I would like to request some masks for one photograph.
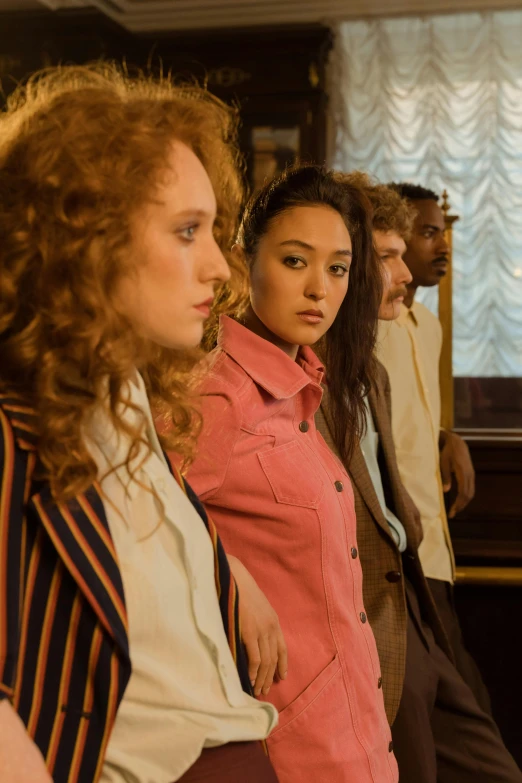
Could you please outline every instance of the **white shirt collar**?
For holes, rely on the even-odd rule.
[[[94,412],[86,428],[87,436],[103,454],[109,466],[118,468],[124,466],[116,472],[132,499],[141,488],[139,483],[131,478],[125,466],[130,446],[130,438],[125,434],[116,430],[109,414],[107,396]],[[166,459],[160,444],[155,427],[144,381],[140,373],[136,371],[136,376],[123,387],[123,400],[118,411],[121,418],[125,423],[138,430],[151,449],[152,453],[164,463]],[[137,454],[130,462],[131,471],[138,469],[149,459],[142,444]]]

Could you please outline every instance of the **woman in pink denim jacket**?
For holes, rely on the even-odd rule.
[[[281,711],[279,725],[268,740],[269,753],[281,783],[397,783],[398,774],[383,703],[381,674],[375,641],[364,610],[352,488],[348,476],[316,430],[314,420],[323,392],[321,383],[327,383],[338,426],[346,435],[347,452],[358,433],[380,298],[380,275],[373,253],[367,206],[360,192],[337,183],[332,173],[314,165],[293,168],[264,188],[246,210],[234,254],[245,261],[250,271],[250,305],[241,320],[221,318],[218,341],[202,391],[204,424],[197,457],[187,476],[212,516],[232,562],[258,584],[277,614],[288,647],[289,667],[263,695]],[[271,656],[273,667],[279,653],[275,634],[259,640],[259,657]],[[321,363],[310,347],[323,338],[322,354],[331,373],[325,380]],[[349,400],[341,394],[349,387]]]

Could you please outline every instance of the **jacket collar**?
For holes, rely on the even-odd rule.
[[[93,610],[102,626],[117,644],[124,658],[129,659],[128,624],[123,587],[119,564],[98,485],[94,484],[84,493],[77,495],[73,500],[66,503],[57,503],[51,495],[49,484],[45,483],[40,492],[31,496],[29,506],[33,508],[46,530],[64,564]]]
[[[392,538],[389,526],[385,518],[378,498],[376,494],[360,444],[355,443],[349,464],[342,463],[348,473],[352,482],[356,487],[360,494],[370,513],[388,538]],[[319,416],[319,422],[323,417],[326,428],[321,430],[327,444],[341,462],[341,457],[333,438],[334,424],[328,397],[328,392],[326,388]]]
[[[413,501],[410,505],[405,504],[404,490],[398,469],[389,411],[391,403],[387,386],[387,372],[381,363],[377,360],[375,381],[370,390],[369,397],[369,402],[376,428],[379,434],[380,442],[389,479],[389,485],[392,493],[393,511],[402,522],[406,530],[409,546],[419,546],[422,540],[422,531],[412,514]]]
[[[144,465],[147,455],[142,447],[130,462],[130,471],[125,468],[130,446],[130,438],[116,430],[109,414],[108,398],[105,398],[94,410],[85,428],[87,444],[96,462],[98,459],[90,446],[91,441],[101,453],[108,467],[115,470],[117,479],[121,482],[130,498],[134,499],[143,490],[139,482],[133,479],[132,474]],[[135,379],[127,383],[123,390],[123,400],[117,414],[127,425],[140,432],[152,451],[162,462],[167,462],[159,441],[154,424],[144,381],[137,371]]]
[[[17,397],[12,395],[0,393],[0,404],[8,418],[14,433],[15,440],[19,448],[25,451],[34,451],[37,449],[38,437],[36,425],[37,417],[36,411],[30,406]]]
[[[309,384],[320,386],[325,369],[312,349],[307,346],[301,347],[296,361],[294,361],[278,347],[253,332],[241,324],[227,316],[221,316],[218,337],[218,346],[226,353],[251,377],[254,382],[278,400],[288,399],[294,396]]]
[[[415,325],[419,324],[418,323],[416,312],[417,303],[414,301],[411,308],[406,307],[402,302],[399,314],[395,322],[400,326],[406,326],[408,319],[412,320]]]

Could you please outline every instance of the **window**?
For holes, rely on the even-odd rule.
[[[440,193],[447,188],[453,212],[460,217],[453,230],[453,363],[456,424],[462,427],[522,427],[522,45],[522,11],[347,22],[338,26],[331,62],[332,158],[335,168],[365,170],[384,182],[406,180],[425,185]],[[437,312],[437,290],[424,289],[418,293],[418,299]]]

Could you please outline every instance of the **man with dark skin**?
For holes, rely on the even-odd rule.
[[[404,258],[412,276],[412,280],[407,286],[407,294],[404,303],[407,308],[411,309],[418,287],[432,287],[438,285],[447,272],[450,261],[449,246],[446,239],[444,217],[438,202],[438,196],[433,191],[409,184],[393,185],[400,195],[408,199],[413,205],[417,213],[412,236],[408,244]],[[440,455],[440,466],[444,492],[449,492],[452,482],[452,474],[455,474],[458,489],[456,498],[448,514],[450,519],[466,507],[473,498],[475,491],[475,475],[468,447],[461,437],[453,432],[441,430],[439,439]]]
[[[447,272],[450,261],[450,249],[446,239],[444,217],[435,192],[418,185],[392,183],[391,187],[410,202],[417,213],[411,238],[407,244],[404,260],[412,276],[399,318],[386,330],[380,330],[379,358],[388,370],[391,387],[393,433],[402,481],[419,509],[425,537],[419,551],[419,555],[441,618],[452,646],[458,670],[473,691],[481,707],[490,713],[491,707],[488,694],[476,665],[464,646],[460,626],[453,600],[454,560],[447,519],[452,518],[469,504],[475,493],[475,476],[467,445],[458,434],[440,428],[440,399],[438,369],[442,339],[441,325],[437,318],[414,298],[418,288],[438,285]],[[456,482],[456,496],[446,517],[444,494],[451,489],[453,476]]]

